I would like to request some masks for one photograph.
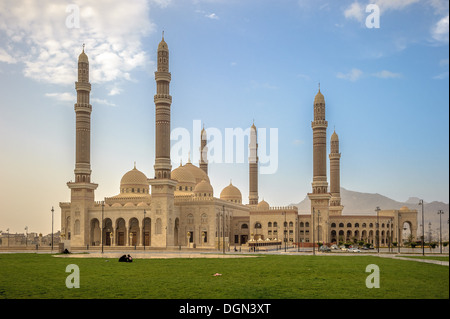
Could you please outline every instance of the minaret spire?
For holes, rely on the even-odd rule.
[[[199,166],[208,176],[208,162],[207,155],[208,151],[207,142],[207,133],[203,123],[203,128],[201,132],[200,155],[200,159]]]
[[[250,129],[250,143],[249,148],[250,152],[249,163],[249,205],[257,205],[259,200],[258,195],[258,151],[257,134],[257,130],[254,121]]]

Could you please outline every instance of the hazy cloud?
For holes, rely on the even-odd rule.
[[[360,70],[355,68],[348,73],[339,73],[337,74],[337,78],[352,81],[357,81],[363,74],[364,73]]]
[[[98,83],[127,79],[131,78],[130,72],[149,63],[149,58],[142,48],[143,37],[155,30],[154,24],[148,19],[149,3],[165,7],[171,2],[167,0],[135,0],[131,3],[118,0],[99,0],[95,1],[81,0],[74,0],[69,4],[63,1],[42,0],[38,1],[10,0],[1,0],[0,5],[0,32],[6,35],[7,41],[0,44],[0,61],[9,63],[16,62],[23,62],[23,72],[26,77],[47,83],[67,85],[73,83],[76,76],[77,57],[81,52],[83,43],[86,43],[86,52],[89,58],[91,69],[90,79],[92,83]]]

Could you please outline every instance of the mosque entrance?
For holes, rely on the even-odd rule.
[[[118,232],[118,245],[120,246],[124,246],[125,244],[124,240],[125,236],[124,237],[124,232]]]

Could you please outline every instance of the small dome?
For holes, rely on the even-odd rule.
[[[334,141],[339,141],[338,134],[337,136],[336,132],[334,132],[331,137],[331,141],[333,142]]]
[[[409,211],[410,209],[406,206],[404,206],[400,208],[400,211]]]
[[[262,210],[268,210],[270,209],[270,205],[264,200],[262,200],[259,204],[258,202],[257,209]]]
[[[138,170],[137,170],[135,166],[131,171],[127,172],[122,178],[120,183],[122,188],[126,186],[133,186],[138,187],[143,186],[148,187],[149,185],[148,180],[145,174]]]
[[[184,166],[180,165],[179,167],[172,171],[171,176],[172,179],[178,181],[178,183],[183,184],[191,184],[195,185],[196,184],[196,180],[190,171]]]
[[[209,182],[204,179],[199,183],[197,184],[194,190],[194,193],[202,195],[203,194],[211,195],[211,197],[213,193],[213,189]]]
[[[196,166],[189,162],[187,164],[183,166],[186,170],[190,172],[195,179],[195,184],[200,183],[204,178],[209,184],[210,182],[210,180],[206,173],[200,168]]]
[[[242,195],[239,189],[236,187],[230,182],[229,186],[225,187],[222,191],[220,195],[220,199],[230,201],[241,203],[242,201]]]
[[[168,46],[164,39],[164,34],[162,38],[162,39],[158,46],[158,50],[161,50],[168,51]]]
[[[325,100],[323,95],[320,90],[320,88],[316,96],[315,97],[314,104],[321,103],[325,104]]]
[[[84,44],[83,46],[83,50],[81,54],[79,55],[78,62],[89,63],[88,58],[84,51]]]

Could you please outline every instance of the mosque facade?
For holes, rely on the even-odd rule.
[[[66,183],[71,192],[71,202],[61,202],[61,236],[66,246],[75,249],[102,245],[106,249],[114,247],[130,247],[154,249],[175,249],[198,248],[214,250],[258,246],[279,246],[286,244],[337,243],[343,241],[362,241],[373,244],[378,241],[383,245],[402,240],[402,229],[406,223],[413,234],[417,234],[417,211],[405,207],[399,210],[381,210],[376,216],[358,215],[344,215],[340,195],[340,157],[338,136],[335,131],[331,137],[328,157],[330,165],[330,188],[327,177],[327,123],[325,115],[325,98],[319,89],[314,101],[313,138],[313,171],[312,192],[308,194],[311,204],[311,214],[299,214],[296,206],[272,207],[264,200],[259,201],[258,188],[258,154],[257,129],[254,124],[250,127],[249,164],[249,203],[244,203],[240,189],[231,183],[216,197],[208,173],[207,131],[203,129],[200,137],[200,161],[198,166],[189,162],[172,170],[170,151],[170,135],[172,98],[170,94],[169,49],[163,37],[157,48],[156,93],[154,97],[155,111],[155,161],[153,178],[149,178],[135,167],[121,177],[119,194],[100,201],[95,200],[95,190],[99,186],[91,181],[90,148],[92,106],[90,102],[89,61],[84,49],[78,59],[78,80],[75,84],[77,99],[75,106],[76,129],[75,162],[75,181]]]

